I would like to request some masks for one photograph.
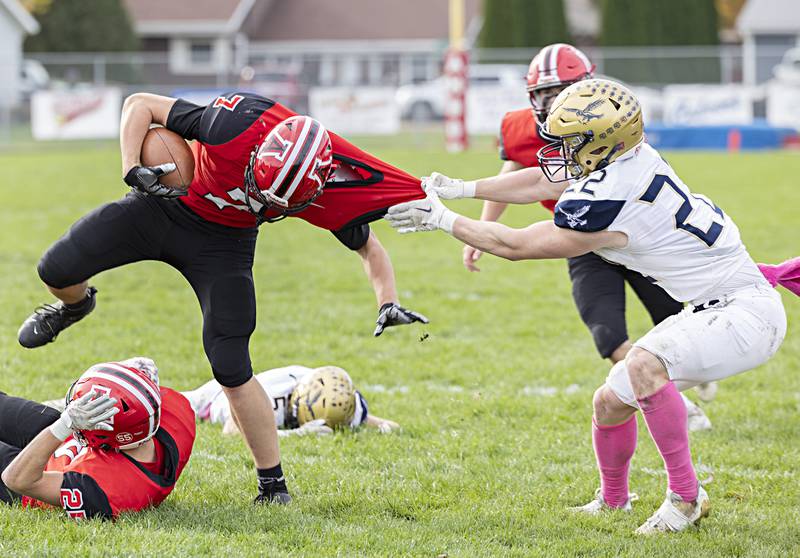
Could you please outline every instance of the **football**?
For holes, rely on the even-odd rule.
[[[147,167],[173,162],[176,166],[176,170],[161,177],[159,182],[165,186],[184,190],[188,188],[193,179],[194,171],[194,159],[191,149],[186,141],[178,134],[165,128],[158,127],[149,129],[142,144],[141,157],[142,165]]]

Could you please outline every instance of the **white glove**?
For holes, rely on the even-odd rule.
[[[429,176],[422,178],[422,188],[427,193],[435,193],[440,199],[449,199],[472,198],[475,196],[476,186],[476,182],[450,178],[442,174],[435,172]]]
[[[147,374],[154,383],[158,386],[160,386],[159,379],[159,371],[154,361],[147,357],[134,357],[118,362],[124,366],[135,368]]]
[[[414,232],[429,231],[440,229],[451,234],[455,220],[459,215],[445,207],[434,192],[428,192],[427,197],[423,199],[407,202],[390,207],[385,218],[390,224],[402,234]]]
[[[51,433],[58,439],[63,441],[75,431],[88,430],[100,430],[113,431],[111,418],[120,411],[115,405],[117,400],[109,397],[106,393],[99,394],[93,391],[84,395],[78,399],[71,402],[66,408],[58,420],[50,426]]]
[[[328,435],[333,433],[332,429],[326,425],[324,419],[316,419],[303,424],[297,428],[289,430],[278,430],[279,437],[298,436],[304,436],[309,434],[324,435]]]

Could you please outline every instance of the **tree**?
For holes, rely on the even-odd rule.
[[[569,37],[564,10],[563,0],[483,0],[483,15],[484,21],[480,36],[479,43],[482,48],[510,48],[542,46],[557,42],[569,42]]]
[[[30,2],[41,27],[40,33],[27,37],[24,50],[35,52],[86,52],[131,51],[138,49],[139,42],[131,24],[128,14],[121,0],[58,0],[51,2]]]
[[[600,41],[601,46],[692,46],[715,45],[719,43],[718,18],[714,0],[601,0],[602,23]],[[716,55],[702,56],[681,54],[673,57],[667,56],[655,59],[645,59],[638,55],[630,58],[618,57],[606,59],[603,67],[605,74],[636,83],[705,82],[718,81],[720,73],[719,60]]]

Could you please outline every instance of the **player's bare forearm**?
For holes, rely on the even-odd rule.
[[[143,140],[152,123],[165,125],[170,111],[176,100],[174,98],[145,93],[137,93],[126,98],[122,110],[120,132],[120,145],[122,157],[122,165],[123,177],[132,167],[140,165],[140,156]]]
[[[59,472],[44,472],[45,467],[50,457],[62,443],[51,433],[49,429],[45,429],[36,436],[15,458],[2,473],[2,481],[12,491],[55,505],[60,505],[60,489],[63,478],[63,474]]]
[[[563,191],[567,187],[568,182],[553,183],[546,179],[539,168],[531,167],[503,173],[499,175],[478,180],[475,187],[475,197],[483,200],[506,203],[525,204],[551,199],[558,199]]]
[[[362,260],[364,270],[369,279],[375,293],[378,307],[391,302],[398,302],[395,279],[392,263],[388,253],[379,241],[374,232],[370,231],[368,239],[365,245],[357,251]]]
[[[399,424],[393,421],[369,414],[365,422],[366,426],[373,427],[379,429],[383,433],[387,433],[393,430],[399,429]]]
[[[624,246],[627,239],[623,233],[605,231],[593,233],[578,232],[559,228],[551,221],[542,221],[521,229],[514,229],[498,223],[479,221],[460,216],[454,222],[452,235],[463,242],[481,250],[509,260],[565,258],[581,255],[605,247],[617,247]]]
[[[508,204],[503,202],[490,201],[486,200],[483,205],[481,216],[481,221],[498,221],[506,209]],[[500,171],[499,175],[507,174],[524,168],[522,165],[514,161],[504,161]]]

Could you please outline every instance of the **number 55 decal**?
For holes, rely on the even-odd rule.
[[[716,242],[723,230],[723,225],[714,220],[714,215],[710,215],[711,224],[706,231],[685,222],[694,211],[703,209],[707,211],[711,210],[724,220],[724,214],[722,210],[708,200],[690,195],[672,181],[668,176],[656,174],[645,192],[640,196],[639,201],[652,204],[656,201],[666,183],[683,201],[674,216],[676,228],[683,230],[693,235],[710,247]]]

